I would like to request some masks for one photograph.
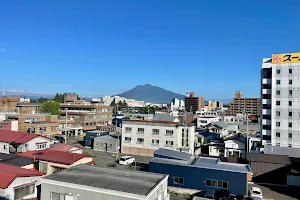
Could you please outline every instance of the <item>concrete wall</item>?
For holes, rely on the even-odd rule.
[[[209,187],[205,185],[205,180],[208,179],[217,180],[228,181],[228,188],[230,194],[237,194],[246,195],[248,190],[247,185],[247,173],[241,173],[225,171],[221,171],[210,169],[204,169],[192,166],[185,166],[165,164],[156,163],[150,162],[149,167],[149,171],[152,172],[164,174],[169,174],[168,186],[171,186],[185,188],[200,190],[221,190],[213,187]],[[184,185],[178,185],[174,183],[174,177],[184,177]]]
[[[54,192],[62,194],[72,194],[72,196],[77,196],[77,200],[131,200],[135,199],[137,200],[141,199],[150,200],[164,200],[168,196],[167,191],[167,183],[168,176],[153,188],[151,192],[147,196],[132,194],[124,192],[115,191],[99,188],[95,188],[87,186],[68,183],[44,179],[42,179],[42,183],[41,200],[51,200],[51,192]]]
[[[109,139],[101,137],[96,137],[94,140],[94,150],[105,151],[110,152],[114,152],[112,153],[118,152],[120,147],[120,143],[118,139]]]

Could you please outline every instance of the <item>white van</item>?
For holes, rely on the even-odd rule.
[[[135,158],[134,158],[131,156],[122,156],[119,161],[119,164],[122,165],[126,165],[131,164],[135,162]]]

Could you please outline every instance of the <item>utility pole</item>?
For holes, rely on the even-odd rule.
[[[66,116],[65,127],[66,128],[65,131],[66,129],[65,134],[65,145],[67,142],[67,133],[68,135],[67,126],[67,117],[68,119],[67,112],[67,107],[65,111],[66,112]]]

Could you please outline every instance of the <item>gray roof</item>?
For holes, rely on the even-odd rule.
[[[256,162],[271,163],[275,164],[290,165],[291,163],[289,156],[285,155],[271,155],[267,154],[251,153],[247,153],[247,160],[251,162]]]
[[[159,149],[154,152],[156,158],[157,156],[157,155],[175,159],[179,160],[188,161],[192,156],[193,155],[184,152],[180,152],[176,151],[163,148],[161,148]]]
[[[95,137],[94,140],[108,139],[111,140],[116,140],[118,139],[109,135],[105,135],[103,136]]]
[[[28,165],[33,164],[33,159],[31,158],[26,157],[13,154],[8,154],[0,153],[0,163],[8,164],[11,165],[20,167]]]
[[[88,165],[78,165],[76,166],[62,171],[42,178],[62,182],[88,186],[129,193],[133,194],[146,196],[151,192],[153,188],[163,180],[167,175],[135,171],[131,170],[121,170],[109,168],[104,168]]]
[[[177,119],[176,117],[169,115],[155,115],[152,120],[155,121],[167,121],[172,122]]]
[[[216,126],[223,129],[223,128],[227,128],[229,126],[223,122],[212,122],[211,125]]]

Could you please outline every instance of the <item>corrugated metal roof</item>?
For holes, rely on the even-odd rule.
[[[152,120],[155,121],[164,121],[175,122],[173,121],[177,120],[177,118],[173,116],[169,115],[155,115]]]
[[[106,136],[101,136],[94,138],[94,140],[105,139],[114,140],[118,140],[116,138],[109,135],[104,135]]]
[[[211,123],[214,127],[215,126],[222,128],[226,128],[229,126],[223,122],[213,122]]]
[[[286,155],[272,155],[266,154],[252,153],[248,153],[247,156],[247,160],[251,162],[258,162],[271,163],[275,164],[290,165],[291,163],[290,158]]]
[[[188,161],[192,156],[193,155],[184,152],[180,152],[167,149],[161,148],[159,149],[154,152],[154,156],[158,155],[179,160]]]

